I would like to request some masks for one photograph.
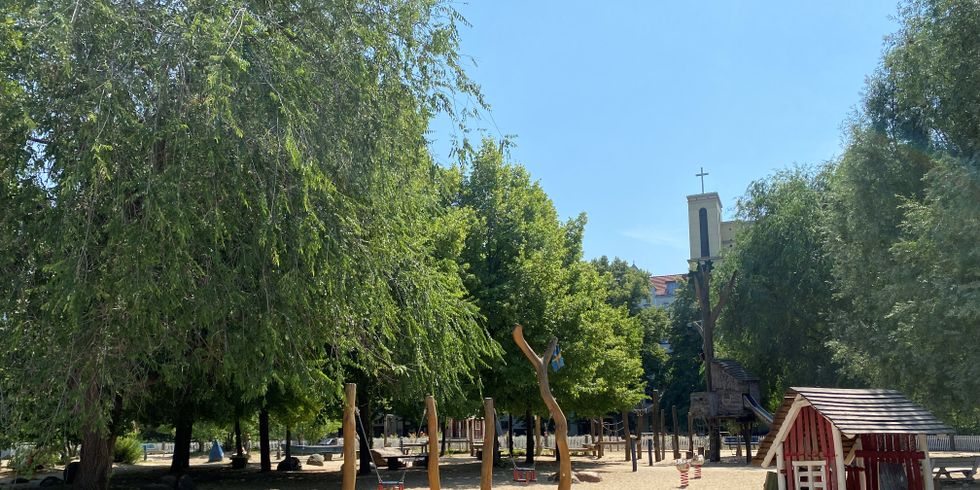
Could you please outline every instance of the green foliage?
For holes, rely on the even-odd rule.
[[[259,4],[246,2],[138,3],[13,0],[0,10],[0,121],[0,312],[0,381],[4,397],[24,404],[3,415],[16,430],[55,426],[105,436],[121,425],[110,409],[119,398],[129,414],[159,422],[185,412],[210,417],[260,403],[274,384],[313,415],[313,406],[337,405],[345,373],[358,369],[414,398],[431,391],[447,397],[460,393],[476,365],[493,347],[464,293],[457,262],[439,254],[460,232],[442,207],[440,170],[427,153],[425,135],[432,114],[454,110],[450,94],[458,91],[482,100],[476,87],[459,68],[455,12],[440,1],[378,2],[352,7],[345,4]]]
[[[955,0],[912,1],[902,10],[902,30],[894,36],[879,71],[870,80],[865,107],[842,159],[833,169],[827,216],[827,243],[841,305],[834,313],[835,340],[830,344],[848,368],[871,384],[898,387],[963,430],[980,428],[980,401],[976,387],[978,358],[975,352],[955,348],[980,333],[980,318],[975,291],[977,282],[976,225],[980,215],[977,193],[977,158],[980,147],[980,91],[977,82],[980,71],[980,6],[976,2]]]
[[[692,282],[688,282],[685,288],[678,288],[675,299],[668,308],[670,322],[666,337],[672,350],[664,367],[665,371],[663,384],[656,386],[661,392],[661,408],[669,411],[673,405],[677,405],[679,413],[686,413],[690,405],[690,393],[705,390],[703,364],[701,357],[703,342],[697,331],[692,326],[692,322],[701,320]]]
[[[610,261],[605,255],[591,261],[593,265],[601,274],[609,274],[609,294],[607,301],[611,306],[618,307],[625,306],[629,309],[630,315],[638,315],[644,304],[649,304],[651,300],[650,273],[629,264],[624,260],[617,257]]]
[[[123,437],[117,438],[113,451],[113,455],[112,459],[114,463],[134,464],[142,458],[143,454],[143,449],[139,438],[135,435],[128,435]]]
[[[739,233],[733,249],[716,272],[715,277],[728,277],[737,269],[739,277],[729,296],[727,305],[718,323],[718,343],[725,355],[733,357],[763,380],[763,389],[772,406],[781,402],[783,393],[789,386],[838,386],[846,383],[828,345],[831,331],[827,315],[834,307],[830,258],[824,248],[821,213],[826,184],[821,177],[800,168],[776,173],[767,179],[754,182],[738,204],[738,218],[751,223]]]
[[[553,204],[538,183],[533,183],[524,167],[504,163],[504,146],[487,139],[473,159],[470,171],[465,175],[458,203],[463,208],[472,210],[474,221],[460,258],[465,267],[465,283],[486,322],[487,331],[504,349],[502,361],[486,367],[481,373],[486,395],[493,397],[501,412],[522,413],[529,409],[543,415],[547,414],[539,396],[536,378],[526,359],[514,343],[511,334],[515,324],[524,324],[526,340],[537,350],[545,349],[552,335],[557,336],[567,366],[551,376],[553,390],[566,409],[582,413],[599,413],[633,406],[641,393],[639,353],[641,334],[638,323],[629,316],[625,308],[613,308],[605,302],[610,293],[608,281],[587,263],[582,262],[580,246],[586,218],[581,216],[562,224],[559,220]]]
[[[40,469],[51,469],[60,462],[60,456],[58,450],[50,446],[38,445],[40,446],[21,446],[16,449],[8,462],[8,468],[12,469],[16,475],[30,478]]]

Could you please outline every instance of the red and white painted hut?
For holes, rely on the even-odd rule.
[[[868,389],[790,388],[775,416],[771,431],[762,441],[753,462],[764,467],[777,466],[778,490],[888,490],[894,488],[907,488],[911,490],[930,490],[934,489],[926,435],[953,433],[950,428],[925,409],[894,390]]]

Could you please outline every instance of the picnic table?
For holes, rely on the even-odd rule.
[[[413,448],[418,448],[422,454],[427,453],[428,446],[428,442],[416,442],[412,443],[404,442],[399,442],[399,448],[403,455],[408,455]]]
[[[390,469],[397,469],[405,466],[408,461],[414,464],[419,463],[427,463],[428,459],[428,454],[420,454],[412,455],[403,453],[390,448],[383,448],[381,449],[371,449],[372,458],[376,466],[384,466]]]
[[[963,473],[966,482],[973,482],[980,466],[980,455],[965,456],[936,456],[929,458],[934,472],[934,478],[938,480],[944,479],[953,480],[952,473]]]

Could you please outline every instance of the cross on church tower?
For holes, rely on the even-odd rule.
[[[700,173],[696,174],[695,175],[701,178],[701,186],[702,192],[700,193],[704,194],[704,176],[709,175],[709,173],[705,172],[704,171],[702,166],[700,169]]]

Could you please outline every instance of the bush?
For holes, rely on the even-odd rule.
[[[132,464],[136,463],[143,456],[143,448],[138,438],[131,436],[127,436],[117,439],[113,453],[113,461],[117,463]]]
[[[57,450],[49,447],[22,446],[16,449],[8,462],[8,467],[12,469],[17,475],[30,477],[34,475],[37,470],[47,468],[51,468],[58,464],[60,457]]]

